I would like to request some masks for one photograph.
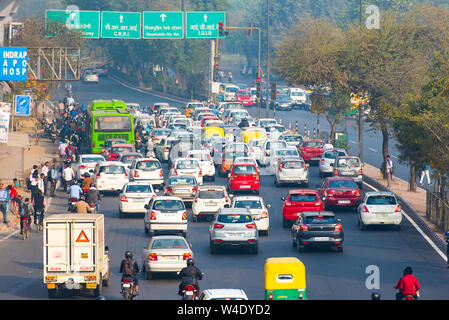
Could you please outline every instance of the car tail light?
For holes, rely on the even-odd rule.
[[[325,159],[323,157],[320,161],[322,164],[325,163]]]
[[[251,224],[247,224],[246,227],[249,229],[253,229],[257,228],[255,223],[249,223]]]
[[[178,175],[177,169],[174,170],[174,175]]]
[[[134,173],[134,177],[139,177],[139,175],[138,170],[135,170]]]
[[[92,147],[95,147],[95,142],[93,140],[92,145]]]
[[[149,261],[156,261],[158,260],[157,255],[156,253],[151,253],[148,258]]]
[[[197,187],[193,187],[192,190],[193,193],[196,193],[197,189]]]
[[[195,197],[194,200],[195,203],[199,202],[198,201],[198,197]]]
[[[128,175],[125,171],[124,176],[127,177],[128,177]]]
[[[98,178],[102,177],[101,176],[101,173],[99,173],[95,176]]]
[[[300,231],[309,231],[309,229],[307,225],[301,225],[300,227]]]
[[[152,211],[151,212],[151,218],[149,219],[153,220],[156,220],[156,212]]]
[[[360,167],[359,172],[359,173],[357,174],[362,175],[362,169]]]
[[[262,212],[261,217],[261,219],[269,218],[268,217],[268,213],[269,212],[266,211]]]
[[[185,210],[182,215],[182,220],[187,220],[187,213]]]
[[[213,226],[214,229],[221,229],[225,226],[223,224],[215,223]]]
[[[285,206],[291,206],[292,204],[288,201],[286,201],[285,204]]]
[[[268,297],[270,299],[268,300],[273,300],[273,295],[271,292]]]
[[[338,175],[338,171],[335,167],[333,173],[334,171],[334,175]]]
[[[202,176],[202,170],[200,168],[199,175],[200,176]]]
[[[315,206],[320,206],[321,204],[321,202],[319,201],[315,203]]]
[[[342,231],[342,225],[341,224],[337,224],[334,229],[334,231]]]
[[[366,213],[369,213],[369,211],[367,207],[366,206],[365,204],[363,207],[363,210],[362,211]]]
[[[84,165],[82,165],[78,168],[82,169],[86,169],[88,167]]]
[[[361,194],[359,189],[357,189],[356,191],[355,189],[355,194],[356,196],[360,196]]]
[[[183,260],[187,260],[192,257],[190,253],[184,253],[183,256]]]
[[[400,207],[398,204],[397,206],[394,212],[396,212],[394,213],[400,212]]]
[[[333,190],[329,189],[328,191],[327,189],[327,196],[329,197],[333,197]]]
[[[165,192],[171,193],[173,190],[172,188],[165,188]]]
[[[101,151],[103,153],[105,153],[106,151],[103,147]]]
[[[163,171],[161,168],[159,175],[161,177],[163,177]]]
[[[124,202],[128,202],[128,200],[126,196],[124,194],[121,198],[121,201]]]
[[[299,292],[298,296],[299,298],[299,300],[303,300],[303,292]]]

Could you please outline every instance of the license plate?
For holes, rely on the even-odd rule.
[[[320,158],[314,157],[316,158],[311,158],[311,160],[318,161],[316,160],[320,160]]]
[[[124,282],[123,287],[128,288],[130,287],[130,284],[129,283],[125,283]]]
[[[186,194],[190,193],[190,190],[186,189],[177,189],[175,193],[180,194]]]
[[[209,203],[205,203],[205,206],[213,207],[217,205],[216,203],[210,202]]]
[[[137,202],[145,202],[145,199],[135,199],[132,201]]]
[[[338,204],[348,204],[352,202],[349,200],[340,200],[339,199]]]
[[[252,187],[249,185],[242,185],[241,184],[240,189],[248,189]]]
[[[178,260],[178,257],[176,256],[163,256],[163,258],[162,256],[163,260]]]
[[[238,238],[243,237],[243,234],[239,233],[235,233],[231,234],[226,235],[231,238]]]
[[[315,237],[315,239],[314,237],[315,241],[328,241],[329,239],[329,237]]]
[[[353,176],[354,174],[354,172],[341,172],[342,175],[349,176]]]
[[[97,285],[96,283],[87,283],[86,286],[87,289],[95,289]]]
[[[194,294],[193,291],[186,291],[186,293],[185,294],[189,296],[193,295]]]

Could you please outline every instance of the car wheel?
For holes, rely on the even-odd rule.
[[[217,252],[217,250],[215,246],[211,240],[210,245],[210,253],[212,254],[216,254]]]
[[[366,230],[366,227],[364,223],[359,219],[358,221],[360,230]]]
[[[119,212],[119,217],[120,219],[124,218],[125,215],[124,214],[120,209]]]
[[[145,268],[144,274],[145,278],[145,280],[151,280],[152,278],[152,273]]]
[[[148,237],[154,237],[155,233],[154,231],[149,231],[148,235],[150,236]]]
[[[267,229],[264,234],[266,235],[264,236],[269,236],[269,229]]]
[[[395,227],[396,231],[401,231],[402,229],[401,225],[396,225]]]
[[[192,219],[194,222],[198,222],[198,217],[197,216],[192,214]]]
[[[282,224],[283,228],[288,228],[288,222],[284,219],[283,218]]]
[[[144,231],[146,235],[149,234],[149,230],[147,226],[145,224],[144,227]]]
[[[305,248],[305,247],[300,245],[299,242],[299,241],[298,239],[296,246],[297,252],[301,253],[304,252]]]

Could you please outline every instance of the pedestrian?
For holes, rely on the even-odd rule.
[[[12,212],[15,213],[17,209],[17,205],[18,193],[17,189],[12,185],[8,185],[7,187],[8,193],[9,191],[10,205],[12,205]],[[10,207],[8,204],[8,212]]]
[[[72,168],[72,165],[70,164],[68,164],[63,171],[63,177],[65,184],[65,190],[67,190],[70,185],[70,182],[75,179],[75,174]]]
[[[59,146],[58,149],[60,160],[63,161],[65,160],[66,153],[65,151],[67,147],[67,144],[63,141],[61,141]]]
[[[38,191],[38,186],[39,176],[34,174],[30,184],[31,198],[33,199],[37,193]]]
[[[53,163],[53,164],[49,172],[49,179],[51,184],[50,187],[50,196],[52,197],[56,196],[55,195],[56,186],[59,175],[56,163]]]
[[[41,170],[41,174],[45,175],[44,176],[43,179],[44,191],[44,195],[47,195],[48,185],[48,173],[50,168],[49,167],[49,163],[47,160]]]
[[[38,190],[42,192],[45,196],[45,182],[44,184],[45,175],[42,173],[41,172],[39,179],[38,177],[38,182],[37,184]]]
[[[428,185],[431,185],[430,177],[429,175],[430,169],[430,165],[426,162],[422,162],[421,165],[421,170],[420,185],[423,186],[423,180],[426,175]]]
[[[8,202],[8,192],[5,187],[3,183],[0,182],[0,211],[2,212],[3,216],[3,221],[6,225],[8,222],[8,218],[7,214],[8,214],[7,208]]]
[[[26,200],[22,201],[22,196],[19,195],[20,199],[18,208],[18,214],[20,218],[20,234],[24,233],[23,232],[23,223],[25,219],[30,219],[33,212],[33,208],[28,197],[24,199]]]
[[[386,163],[385,167],[387,176],[387,187],[390,187],[390,185],[392,178],[394,169],[394,165],[389,155],[387,155],[386,158]]]
[[[43,224],[44,215],[46,207],[46,201],[44,196],[40,189],[32,200],[34,211],[34,224]]]

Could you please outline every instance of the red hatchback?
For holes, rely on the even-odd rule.
[[[356,182],[352,178],[334,177],[331,177],[324,179],[321,185],[318,189],[318,192],[321,198],[324,202],[326,210],[331,207],[352,207],[356,209],[361,202],[361,193]]]
[[[252,191],[257,194],[259,193],[260,185],[260,178],[258,170],[254,164],[243,164],[239,163],[239,164],[232,165],[227,181],[227,188],[228,192],[241,191]]]
[[[323,153],[324,142],[325,141],[321,140],[316,139],[318,140],[309,140],[304,142],[300,151],[300,154],[304,161],[309,162],[319,162],[320,159]]]
[[[124,153],[131,152],[135,152],[134,146],[130,144],[116,144],[112,146],[108,154],[107,162],[108,161],[116,161],[117,159],[119,154]]]
[[[249,90],[239,90],[237,94],[237,96],[238,102],[242,103],[245,106],[253,106],[253,101],[252,96]]]
[[[298,219],[298,213],[309,211],[324,211],[324,206],[316,190],[304,189],[298,189],[294,190],[291,190],[286,198],[282,196],[282,200],[284,201],[282,210],[283,216],[283,227],[286,228],[287,227]]]

